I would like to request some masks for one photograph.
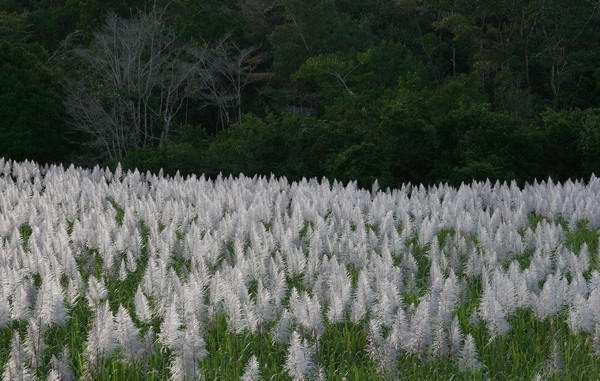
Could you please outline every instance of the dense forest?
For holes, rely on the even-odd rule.
[[[173,174],[273,174],[293,180],[325,176],[369,187],[376,178],[381,188],[406,182],[429,184],[440,181],[458,184],[476,179],[515,180],[520,183],[543,179],[589,178],[591,173],[600,174],[600,1],[594,0],[223,0],[123,1],[117,0],[0,0],[0,157],[89,166],[122,163],[123,167]]]

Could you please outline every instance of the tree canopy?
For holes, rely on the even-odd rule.
[[[32,41],[25,18],[14,13],[0,12],[0,83],[0,151],[0,155],[20,160],[31,158],[43,161],[57,161],[65,154],[65,131],[61,111],[61,93],[56,72],[45,63],[47,53],[39,43]]]
[[[383,187],[404,183],[469,182],[473,179],[532,181],[550,176],[557,180],[600,174],[600,3],[591,1],[564,2],[556,0],[451,1],[441,0],[345,0],[109,1],[83,0],[44,1],[0,0],[0,134],[0,156],[22,159],[117,165],[180,173],[285,175],[291,179],[326,176],[368,187],[376,180]]]

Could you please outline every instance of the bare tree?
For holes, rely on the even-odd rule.
[[[243,114],[242,105],[242,97],[244,90],[248,84],[262,78],[253,74],[255,69],[263,60],[262,56],[258,53],[256,48],[241,48],[237,44],[228,41],[229,37],[225,36],[215,43],[213,47],[203,52],[208,55],[208,59],[199,60],[201,64],[201,74],[199,78],[203,86],[206,90],[204,96],[209,103],[217,107],[219,114],[219,124],[223,129],[230,123],[241,123]],[[232,112],[234,116],[232,121]]]
[[[131,148],[136,148],[140,146],[140,137],[136,130],[129,127],[131,122],[130,114],[136,106],[132,102],[117,95],[110,98],[106,95],[98,94],[95,89],[79,81],[71,83],[65,100],[68,111],[72,117],[74,130],[83,132],[89,135],[88,145],[99,149],[106,156],[112,160],[117,160],[126,155]]]
[[[95,34],[90,47],[73,49],[74,54],[81,59],[85,68],[80,75],[68,77],[66,81],[66,106],[73,120],[73,128],[90,136],[89,144],[102,149],[105,155],[114,160],[122,159],[130,150],[148,146],[161,146],[168,137],[174,118],[181,109],[186,99],[201,90],[203,82],[197,80],[200,68],[207,66],[202,61],[209,57],[179,42],[177,36],[166,27],[162,20],[162,13],[155,10],[146,14],[140,13],[131,20],[120,19],[116,14],[110,15],[102,28]]]

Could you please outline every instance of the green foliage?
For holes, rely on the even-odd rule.
[[[161,170],[166,174],[174,175],[178,172],[182,175],[198,174],[204,171],[204,150],[208,145],[208,136],[204,128],[200,126],[188,126],[180,126],[170,139],[161,148],[154,148],[148,147],[137,150],[129,154],[121,163],[124,169],[137,169],[144,172],[149,170],[153,173],[157,173]],[[109,163],[114,167],[118,163]]]
[[[66,0],[59,5],[51,6],[47,3],[41,2],[32,7],[27,14],[27,19],[32,25],[32,31],[35,39],[47,49],[51,51],[57,49],[65,38],[76,30],[80,19],[81,9],[80,10],[81,2],[77,0]]]
[[[430,181],[430,173],[437,161],[438,143],[435,128],[424,120],[416,118],[400,105],[386,112],[380,126],[381,130],[381,142],[380,147],[385,150],[386,156],[391,162],[391,170],[396,184],[403,182],[410,182],[414,183]]]
[[[243,42],[243,22],[242,15],[236,9],[236,1],[211,0],[205,1],[179,0],[174,3],[173,12],[175,15],[174,23],[184,38],[200,41],[209,41],[219,39],[226,35],[238,43]]]
[[[543,146],[546,154],[544,160],[544,167],[549,169],[548,175],[558,180],[574,177],[580,177],[582,169],[581,154],[578,144],[581,124],[575,112],[564,111],[559,113],[548,112],[542,116],[541,127],[543,138]]]
[[[79,0],[80,14],[78,28],[82,30],[86,35],[91,36],[96,30],[100,28],[105,21],[108,13],[113,12],[122,17],[128,18],[134,15],[137,10],[148,11],[155,7],[159,9],[166,9],[169,2],[165,0],[147,1],[149,0],[134,0],[125,2],[118,0]]]
[[[448,116],[449,122],[455,126],[453,139],[457,145],[455,151],[455,167],[449,178],[453,183],[458,183],[464,179],[493,180],[525,180],[537,172],[535,166],[541,153],[534,140],[535,136],[524,127],[520,119],[508,113],[491,111],[489,104],[484,103],[467,107],[463,107],[451,111]]]
[[[0,11],[0,39],[6,41],[17,43],[25,43],[28,38],[31,34],[27,31],[28,25],[24,17],[19,15],[14,12],[8,13],[4,11]]]
[[[423,64],[405,45],[398,43],[393,44],[388,42],[382,42],[382,43],[363,52],[357,54],[357,59],[364,69],[357,79],[362,87],[367,87],[375,90],[383,87],[388,88],[392,88],[398,85],[400,80],[408,78],[412,74],[417,73],[419,77],[424,78],[428,75],[424,70]]]
[[[85,50],[110,11],[125,19],[155,7],[165,13],[163,20],[176,30],[179,41],[198,48],[225,37],[241,48],[256,48],[252,62],[243,62],[247,82],[240,97],[242,110],[253,114],[237,125],[232,117],[224,131],[211,129],[220,119],[217,103],[227,104],[236,94],[191,97],[185,103],[185,116],[177,114],[172,123],[207,127],[210,134],[188,139],[172,138],[160,148],[146,148],[130,153],[123,164],[128,168],[163,169],[168,173],[253,173],[286,175],[292,179],[326,175],[368,187],[375,178],[385,185],[397,185],[405,181],[428,183],[439,181],[470,182],[472,178],[527,181],[549,177],[561,180],[600,172],[600,138],[598,109],[600,105],[600,14],[597,2],[588,1],[565,2],[557,0],[512,1],[509,5],[495,1],[399,0],[266,0],[150,1],[92,0],[38,1],[0,0],[0,43],[2,48],[0,82],[0,155],[44,161],[65,159],[73,149],[65,143],[59,77],[77,77],[83,68],[73,61],[57,63],[77,44]],[[227,78],[214,78],[216,88],[222,89]],[[60,66],[61,74],[49,69],[49,65]],[[68,138],[81,142],[86,137],[74,135]]]
[[[280,116],[270,115],[263,119],[250,115],[246,116],[242,124],[232,126],[226,131],[218,135],[211,144],[206,153],[205,171],[210,175],[215,175],[221,172],[226,175],[243,173],[248,175],[257,174],[268,175],[272,173],[279,176],[285,175],[292,179],[299,179],[303,177],[320,177],[325,175],[324,165],[335,150],[337,141],[335,130],[326,122],[310,117],[304,117],[293,114],[285,114]]]
[[[270,37],[270,42],[273,47],[274,69],[280,80],[284,80],[297,70],[309,57],[320,54],[352,52],[363,49],[371,42],[372,36],[364,24],[355,22],[346,14],[337,10],[333,0],[283,0],[285,22],[275,28]]]
[[[600,173],[600,109],[596,108],[588,109],[580,111],[581,119],[581,130],[579,138],[579,146],[582,156],[582,164],[583,176],[589,173]]]
[[[550,170],[548,174],[557,179],[577,178],[586,177],[591,173],[600,173],[600,111],[596,108],[582,110],[578,109],[558,112],[546,112],[542,117],[540,123],[541,134],[543,138],[544,148],[546,155],[544,165]]]
[[[27,43],[26,21],[22,17],[12,14],[0,13],[0,81],[0,152],[0,156],[8,157],[19,160],[30,159],[46,162],[60,159],[65,150],[64,131],[61,119],[62,109],[57,74],[45,65],[46,53],[38,43]]]
[[[328,172],[330,177],[346,182],[357,180],[358,186],[367,187],[377,179],[380,184],[386,186],[393,182],[392,175],[384,154],[377,145],[371,142],[362,142],[348,147],[337,155],[334,162],[331,164]]]
[[[303,80],[308,81],[320,88],[312,98],[317,100],[322,104],[326,103],[337,97],[342,96],[347,94],[354,95],[353,91],[350,88],[352,77],[350,76],[357,66],[352,60],[344,60],[337,54],[326,54],[322,55],[316,55],[309,58],[291,77],[294,80]]]

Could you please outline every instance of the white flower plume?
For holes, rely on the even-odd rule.
[[[258,381],[261,379],[260,374],[260,369],[258,361],[255,355],[252,355],[248,361],[244,369],[244,373],[240,379],[240,381]]]
[[[284,368],[294,381],[304,381],[308,376],[312,374],[315,369],[315,365],[307,349],[305,341],[302,340],[298,332],[294,331],[291,336],[288,352]]]
[[[4,370],[2,376],[2,381],[32,381],[37,380],[31,368],[29,367],[25,348],[17,331],[14,331],[11,341],[10,354],[8,361],[4,367]]]
[[[482,365],[478,358],[478,353],[476,345],[474,340],[470,333],[468,334],[465,339],[463,346],[459,354],[458,359],[458,366],[461,371],[468,372],[477,372],[482,366]]]

